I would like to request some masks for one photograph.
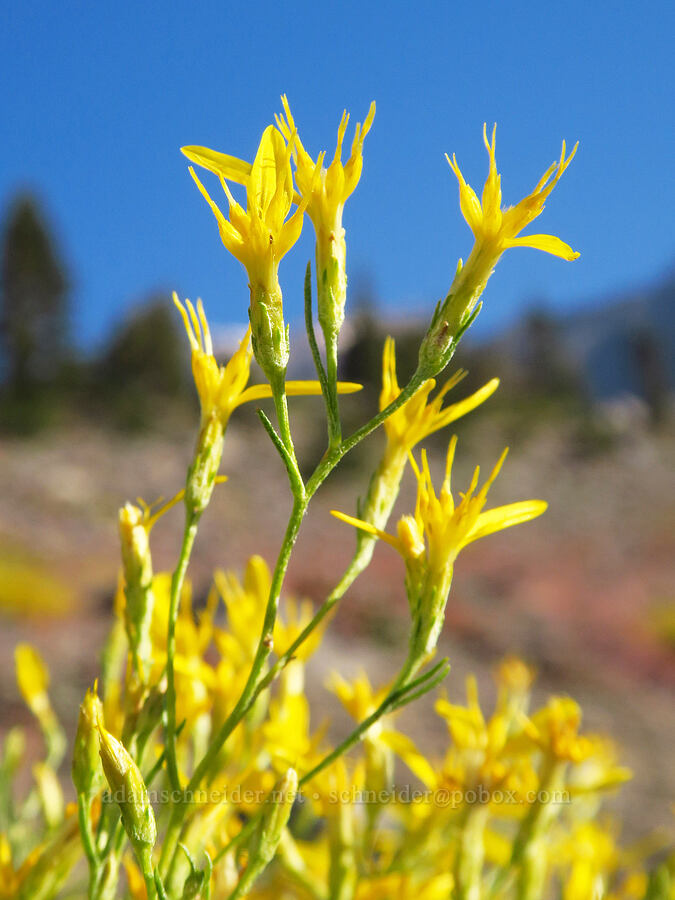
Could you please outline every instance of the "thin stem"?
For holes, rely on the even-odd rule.
[[[272,392],[278,421],[281,441],[286,451],[285,461],[287,466],[291,488],[294,498],[303,497],[305,492],[304,483],[298,465],[291,433],[286,392],[285,391],[285,381],[283,377],[271,383]]]
[[[311,263],[308,263],[305,274],[304,289],[304,300],[305,322],[308,339],[319,381],[321,386],[326,408],[329,448],[335,448],[341,443],[341,427],[337,394],[337,338],[333,341],[326,341],[327,372],[324,368],[316,338],[313,318],[311,276]]]
[[[326,338],[326,365],[329,396],[327,404],[329,431],[329,447],[339,446],[342,438],[337,386],[338,374],[338,334],[328,334]]]
[[[349,437],[345,438],[339,446],[327,452],[319,463],[306,485],[307,497],[311,498],[330,473],[347,453],[378,427],[391,415],[408,401],[424,383],[426,376],[419,369],[414,374],[409,382],[394,401],[378,413]]]
[[[85,794],[81,793],[77,797],[78,807],[78,819],[83,848],[89,865],[89,896],[94,898],[100,875],[101,863],[96,846],[90,818],[90,800]]]
[[[400,708],[435,687],[448,671],[447,660],[443,660],[431,670],[413,681],[409,680],[414,673],[414,666],[407,660],[388,694],[374,712],[364,720],[333,750],[299,780],[298,784],[299,788],[304,785],[357,743],[363,734],[383,716],[394,709]],[[436,673],[443,667],[443,674],[440,679]]]
[[[261,634],[256,653],[246,684],[234,708],[211,743],[206,753],[195,770],[186,788],[183,801],[174,805],[163,845],[160,869],[162,876],[166,875],[174,855],[187,805],[191,796],[216,763],[223,745],[250,709],[253,695],[273,646],[273,632],[281,590],[287,567],[306,509],[306,501],[303,497],[295,500],[273,576]]]
[[[185,529],[178,562],[172,577],[169,612],[167,642],[167,688],[165,701],[166,719],[166,758],[168,774],[173,789],[179,791],[181,787],[178,770],[176,750],[176,697],[174,663],[176,644],[175,631],[182,589],[192,549],[197,532],[198,516],[186,511]]]
[[[155,900],[157,897],[157,891],[155,879],[155,875],[152,864],[152,851],[148,848],[136,856],[138,857],[146,887],[147,896],[148,900]]]

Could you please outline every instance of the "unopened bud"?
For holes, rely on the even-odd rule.
[[[112,793],[112,799],[119,804],[125,829],[136,854],[140,859],[153,848],[157,835],[155,817],[149,801],[147,790],[140,771],[123,744],[119,741],[104,728],[99,719],[100,753],[104,772]]]
[[[260,872],[273,859],[285,828],[288,822],[293,804],[297,795],[298,783],[297,773],[293,768],[289,768],[283,777],[277,782],[265,801],[265,805],[261,821],[253,836],[249,853],[249,867]]]
[[[318,298],[318,319],[326,340],[327,345],[336,340],[344,321],[347,286],[345,231],[337,222],[335,229],[317,236],[316,253]]]
[[[125,583],[125,625],[132,653],[143,669],[142,676],[147,677],[151,662],[152,648],[149,634],[154,600],[152,589],[153,572],[149,541],[149,531],[143,511],[134,505],[127,503],[119,512],[119,528]]]
[[[200,431],[193,461],[188,471],[184,500],[186,508],[191,516],[200,516],[209,503],[217,478],[222,456],[224,435],[222,424],[218,416],[214,415],[204,423]]]
[[[72,764],[72,777],[77,793],[89,796],[98,790],[101,779],[101,769],[99,753],[100,744],[98,730],[98,721],[103,715],[103,707],[95,690],[88,690],[80,707],[77,730],[75,740]]]
[[[252,332],[252,346],[256,360],[271,384],[284,378],[289,358],[289,340],[288,329],[284,322],[281,291],[278,287],[272,292],[257,286],[251,293],[251,304],[249,312]]]

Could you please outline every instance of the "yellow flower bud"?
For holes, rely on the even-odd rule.
[[[100,745],[97,727],[99,719],[103,717],[103,707],[94,687],[94,691],[88,690],[80,707],[77,730],[75,740],[72,764],[72,777],[77,793],[89,796],[97,790],[101,779],[101,770],[99,754]]]
[[[147,790],[140,771],[123,744],[106,730],[98,719],[98,728],[100,739],[100,753],[104,772],[112,793],[112,799],[119,804],[125,829],[132,845],[139,858],[145,857],[155,844],[157,834],[154,814],[149,801]]]

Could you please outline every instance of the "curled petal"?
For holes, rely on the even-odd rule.
[[[539,234],[519,237],[510,239],[506,243],[506,248],[517,247],[526,247],[543,251],[571,262],[580,256],[579,252],[573,250],[569,245],[553,235]]]

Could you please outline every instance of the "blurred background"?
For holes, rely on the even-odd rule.
[[[540,670],[539,692],[568,692],[583,703],[588,727],[614,733],[637,777],[624,793],[630,832],[668,823],[675,784],[672,749],[675,732],[674,504],[672,487],[675,308],[672,153],[672,4],[571,3],[555,11],[538,3],[344,3],[338,8],[264,2],[245,8],[214,2],[63,4],[26,0],[0,10],[0,66],[3,132],[0,155],[0,728],[27,719],[13,682],[12,648],[19,639],[36,643],[53,667],[56,708],[72,730],[81,693],[97,672],[97,654],[108,626],[118,569],[116,512],[127,499],[168,497],[182,487],[198,421],[186,343],[169,292],[203,298],[223,360],[243,333],[248,300],[245,273],[221,246],[212,216],[191,182],[179,146],[196,142],[249,159],[286,91],[307,150],[332,152],[342,108],[362,121],[373,98],[378,106],[360,185],[345,209],[351,301],[342,347],[342,376],[365,384],[361,395],[343,399],[344,420],[354,428],[377,409],[383,337],[396,336],[401,380],[411,372],[428,317],[472,243],[443,152],[456,153],[467,179],[479,189],[487,171],[482,124],[498,121],[497,152],[505,204],[519,201],[558,154],[562,138],[582,146],[534,229],[559,235],[582,253],[574,265],[528,250],[509,251],[488,286],[483,312],[452,363],[471,372],[456,397],[497,374],[501,390],[478,411],[460,423],[456,487],[467,484],[473,464],[492,465],[505,443],[513,447],[492,501],[542,497],[551,505],[546,517],[467,549],[458,564],[442,642],[454,665],[446,687],[453,700],[463,695],[463,674],[475,670],[489,698],[489,671],[504,654],[517,651]],[[273,562],[289,509],[284,475],[252,409],[242,409],[228,430],[223,469],[230,477],[205,515],[191,572],[197,599],[204,597],[213,567],[239,568],[253,551]],[[323,670],[351,674],[362,664],[376,681],[392,675],[406,639],[407,613],[400,561],[389,548],[379,546],[371,569],[345,597],[327,638],[314,689],[323,704]],[[321,602],[350,555],[355,535],[327,514],[335,505],[351,513],[382,447],[376,435],[348,460],[318,495],[289,573],[288,591]],[[282,262],[281,277],[293,345],[293,377],[312,375],[301,319],[301,280],[314,240],[308,222],[298,247]],[[320,401],[298,398],[291,408],[302,460],[309,470],[324,450]],[[178,511],[152,531],[156,570],[172,565],[181,535]],[[428,703],[410,710],[408,723],[432,749],[443,740]],[[415,487],[407,480],[398,510],[409,510]],[[447,435],[429,443],[438,469]]]

